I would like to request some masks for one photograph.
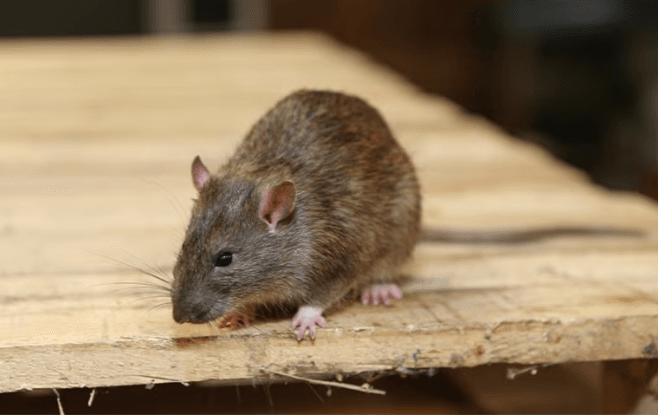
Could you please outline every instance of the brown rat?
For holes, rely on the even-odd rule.
[[[420,195],[418,182],[410,159],[396,141],[378,111],[359,98],[335,92],[301,90],[281,100],[257,122],[229,160],[212,176],[197,156],[192,165],[193,182],[199,193],[175,267],[172,294],[174,320],[179,323],[205,323],[221,317],[234,321],[246,310],[258,305],[288,305],[299,309],[293,320],[293,329],[300,341],[307,330],[313,339],[316,326],[326,327],[322,312],[355,290],[363,291],[362,302],[376,304],[400,297],[398,269],[411,255],[420,230]]]

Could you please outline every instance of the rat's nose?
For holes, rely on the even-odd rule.
[[[204,323],[210,320],[210,307],[197,303],[195,304],[183,304],[178,306],[174,303],[173,312],[173,317],[176,322],[180,324],[185,323],[190,323],[197,324]]]

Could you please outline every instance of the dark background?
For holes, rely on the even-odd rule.
[[[279,30],[302,29],[322,31],[395,69],[426,91],[446,96],[470,111],[484,115],[521,139],[537,142],[562,159],[588,173],[593,181],[608,188],[636,190],[658,199],[658,128],[654,102],[658,96],[656,53],[658,49],[658,2],[651,0],[547,0],[543,1],[515,0],[504,1],[478,0],[447,1],[425,0],[404,1],[388,0],[24,0],[0,2],[0,37],[147,35],[174,32],[219,32],[235,30]]]

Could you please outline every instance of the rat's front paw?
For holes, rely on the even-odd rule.
[[[218,325],[219,328],[229,328],[233,330],[236,330],[241,327],[246,328],[249,326],[249,317],[247,314],[240,312],[232,312],[225,315]]]
[[[319,307],[305,306],[301,306],[292,320],[292,329],[297,335],[297,340],[299,341],[303,340],[306,331],[308,330],[309,338],[314,340],[316,327],[326,328],[326,322],[322,315],[323,310]]]
[[[402,298],[402,292],[396,284],[385,284],[383,285],[376,285],[372,286],[368,289],[363,291],[361,298],[362,300],[362,304],[372,304],[374,305],[383,304],[388,307],[390,300]]]

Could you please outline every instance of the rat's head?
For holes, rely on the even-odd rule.
[[[210,175],[198,156],[192,164],[193,182],[199,193],[192,212],[192,217],[173,272],[174,276],[172,291],[173,312],[174,320],[179,323],[201,323],[210,321],[247,302],[264,298],[281,283],[281,275],[286,273],[286,253],[291,238],[285,236],[293,224],[296,194],[294,185],[288,180],[262,189],[255,183],[226,176],[215,177]]]

